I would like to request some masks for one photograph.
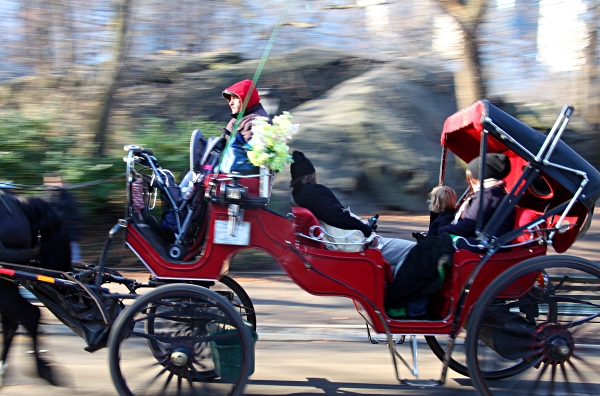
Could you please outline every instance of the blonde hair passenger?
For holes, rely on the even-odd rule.
[[[428,207],[431,212],[439,213],[455,209],[457,196],[455,191],[451,188],[447,186],[442,185],[434,188],[432,190],[429,194]]]

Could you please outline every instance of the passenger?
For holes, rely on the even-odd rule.
[[[473,175],[479,175],[480,161],[479,156],[468,164],[466,175],[471,191],[452,219],[450,207],[455,206],[456,194],[448,187],[436,188],[430,193],[430,211],[442,210],[438,218],[432,222],[427,237],[419,241],[418,245],[410,251],[401,268],[396,274],[386,293],[385,308],[390,318],[426,319],[430,297],[441,289],[445,276],[445,269],[451,262],[455,250],[453,239],[458,248],[478,251],[475,232],[479,210],[479,180]],[[502,154],[487,154],[486,159],[483,222],[487,222],[506,194],[504,179],[510,172],[509,158]],[[498,236],[512,229],[515,215],[510,215],[499,230]],[[440,195],[448,206],[441,205]]]
[[[236,139],[229,146],[223,157],[220,170],[222,173],[237,172],[241,174],[259,174],[259,169],[250,163],[247,156],[247,151],[251,149],[250,141],[252,137],[252,121],[257,117],[266,117],[271,122],[269,115],[260,103],[260,97],[256,88],[251,80],[243,80],[225,89],[222,93],[224,98],[227,100],[232,112],[232,118],[226,127],[227,131],[231,133],[230,138]],[[240,116],[241,112],[241,117],[236,131],[233,131],[234,125]],[[247,101],[245,108],[243,109],[245,101]]]
[[[456,192],[451,187],[442,185],[434,187],[430,193],[428,201],[429,205],[428,207],[430,211],[435,217],[435,218],[430,224],[427,234],[430,237],[439,235],[438,231],[439,227],[449,225],[454,220],[456,203]]]
[[[291,171],[292,205],[308,209],[320,220],[332,226],[346,230],[360,230],[368,238],[373,232],[371,227],[351,215],[347,208],[343,206],[330,189],[323,185],[317,183],[316,171],[312,163],[302,152],[294,151],[292,156],[293,162],[290,167]],[[394,271],[398,270],[412,247],[416,245],[415,242],[401,239],[381,237],[380,246],[384,259],[394,267]]]
[[[451,223],[438,228],[438,234],[447,233],[451,235],[462,237],[457,239],[456,247],[477,252],[479,251],[475,233],[479,214],[480,188],[479,174],[481,161],[481,157],[477,157],[468,164],[466,172],[466,177],[471,191],[469,196],[463,202]],[[486,161],[483,203],[483,225],[487,223],[507,193],[503,179],[510,173],[511,167],[509,159],[506,155],[497,153],[486,154]],[[513,229],[514,221],[514,210],[512,210],[495,234],[502,235]]]

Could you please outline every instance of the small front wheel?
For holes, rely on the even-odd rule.
[[[162,286],[139,298],[120,314],[113,326],[109,338],[109,363],[112,379],[119,395],[241,395],[254,365],[254,346],[250,329],[236,310],[227,300],[215,292],[199,286],[186,284],[172,284]]]
[[[470,315],[465,350],[469,375],[479,395],[507,394],[528,396],[541,395],[579,395],[600,394],[600,355],[597,350],[600,343],[600,264],[591,261],[571,256],[550,256],[529,259],[512,267],[504,272],[490,284],[482,294]],[[516,365],[521,367],[510,377],[499,382],[486,377],[485,373]]]
[[[176,244],[174,244],[169,246],[169,257],[175,260],[181,260],[186,253],[187,253],[186,249],[182,247],[183,246]]]

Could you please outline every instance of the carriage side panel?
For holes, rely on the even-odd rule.
[[[442,289],[431,298],[430,311],[440,318],[450,318],[455,314],[456,304],[460,297],[460,293],[466,285],[472,273],[482,260],[483,255],[464,250],[459,250],[455,254],[451,270],[446,275]],[[507,269],[520,262],[530,258],[545,255],[547,250],[546,246],[537,246],[513,252],[497,253],[485,264],[471,288],[462,318],[466,318],[472,306],[487,286],[498,276]],[[528,278],[519,281],[504,291],[505,295],[513,297],[521,295],[527,292],[535,280]]]

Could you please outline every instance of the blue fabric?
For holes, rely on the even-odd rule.
[[[426,315],[427,313],[427,308],[430,301],[429,297],[423,297],[415,301],[407,303],[407,316],[412,317]]]
[[[232,143],[229,151],[233,154],[234,158],[230,171],[234,172],[255,171],[255,173],[258,173],[258,169],[248,161],[247,151],[250,147],[245,141],[241,134],[237,134],[235,139]]]

